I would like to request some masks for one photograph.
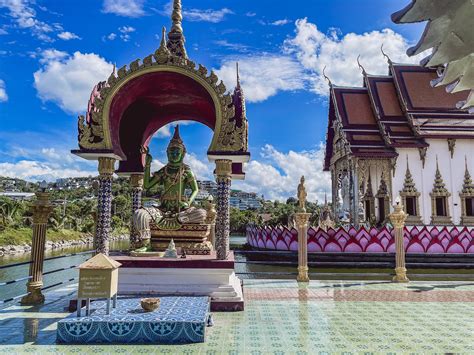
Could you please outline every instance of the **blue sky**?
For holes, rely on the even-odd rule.
[[[236,187],[259,192],[272,199],[283,199],[294,194],[299,175],[306,174],[311,200],[320,199],[329,188],[329,177],[320,170],[327,122],[327,86],[322,75],[323,68],[334,83],[344,85],[361,85],[360,73],[355,60],[360,53],[362,63],[369,73],[386,74],[387,66],[380,52],[381,43],[394,61],[413,62],[418,60],[404,56],[405,50],[419,38],[423,25],[398,26],[391,22],[390,14],[405,6],[408,1],[346,0],[292,2],[288,1],[251,0],[183,0],[186,46],[190,59],[216,70],[230,90],[235,84],[235,62],[240,61],[242,84],[246,95],[252,162],[247,166],[247,182],[235,183]],[[84,113],[93,83],[107,78],[114,62],[119,67],[153,52],[158,46],[162,26],[170,27],[170,2],[155,0],[116,0],[58,1],[0,0],[0,174],[35,180],[44,178],[51,180],[61,176],[96,175],[96,164],[71,156],[68,151],[77,147],[77,115]],[[210,130],[198,124],[182,126],[182,135],[191,154],[188,160],[200,178],[211,178],[212,168],[206,161],[206,152],[211,136]],[[158,133],[151,146],[157,168],[164,160],[164,149],[168,140],[169,128]]]

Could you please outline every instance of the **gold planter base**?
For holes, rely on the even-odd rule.
[[[41,288],[43,285],[42,281],[41,283],[29,283],[27,286],[28,294],[23,297],[20,302],[23,305],[36,305],[43,304],[45,301],[45,296],[41,293]]]
[[[309,271],[308,267],[304,267],[304,266],[302,267],[298,267],[298,271],[297,282],[309,282],[308,269]]]
[[[393,277],[392,282],[402,283],[406,283],[410,282],[406,274],[406,268],[397,268],[395,269],[396,275]]]

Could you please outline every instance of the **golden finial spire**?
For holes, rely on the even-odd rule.
[[[186,59],[187,55],[186,50],[184,46],[185,42],[185,38],[183,33],[182,22],[183,17],[182,14],[182,9],[181,0],[173,0],[173,9],[171,17],[172,21],[172,26],[170,31],[168,34],[168,49],[175,55]]]
[[[172,26],[170,32],[171,33],[183,33],[182,24],[182,19],[183,19],[182,15],[182,11],[181,0],[174,0],[173,3],[173,9],[171,19],[172,17]]]

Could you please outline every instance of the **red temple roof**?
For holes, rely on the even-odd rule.
[[[424,138],[457,138],[474,137],[474,115],[456,108],[456,102],[467,99],[468,91],[448,95],[444,88],[434,88],[430,85],[430,81],[437,78],[436,70],[413,65],[390,64],[389,76],[377,76],[367,75],[364,71],[364,87],[345,87],[331,86],[325,161],[325,170],[329,170],[331,158],[333,154],[334,128],[335,121],[341,126],[351,154],[357,157],[374,157],[385,158],[398,156],[394,148],[415,148],[428,146]]]

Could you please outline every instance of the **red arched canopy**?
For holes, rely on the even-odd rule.
[[[162,127],[171,122],[178,120],[190,120],[202,123],[214,130],[216,123],[216,114],[214,101],[208,91],[199,83],[186,75],[174,72],[160,71],[145,74],[131,80],[124,85],[115,95],[112,101],[110,109],[109,120],[112,144],[115,152],[122,153],[126,156],[126,161],[121,161],[118,172],[126,173],[144,171],[140,151],[140,146],[148,142],[154,133]]]

